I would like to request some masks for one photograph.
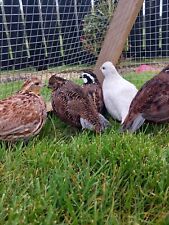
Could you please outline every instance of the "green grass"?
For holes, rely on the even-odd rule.
[[[39,224],[50,225],[54,224],[63,225],[101,225],[105,224],[110,225],[140,225],[144,224],[169,225],[169,138],[168,125],[151,125],[145,124],[137,134],[120,134],[119,131],[120,124],[111,120],[112,126],[105,132],[101,135],[96,135],[91,132],[85,131],[78,131],[68,126],[50,114],[48,119],[40,134],[30,141],[26,147],[21,141],[14,146],[8,146],[8,149],[3,142],[0,151],[0,224]],[[133,81],[139,87],[152,75],[138,76],[130,73],[126,78]]]
[[[14,81],[16,82],[2,83],[0,85],[0,99],[1,99],[5,98],[9,96],[13,93],[14,93],[19,90],[20,90],[21,87],[24,81]],[[46,87],[45,86],[42,90],[42,93],[41,93],[47,102],[48,101],[50,100],[50,90]]]
[[[161,64],[165,63],[168,64],[169,58],[165,57],[167,58],[161,57],[157,57],[159,58],[143,58],[133,59],[135,60],[131,59],[127,59],[123,61],[119,62],[119,65],[123,67],[128,66],[134,66],[144,64]]]

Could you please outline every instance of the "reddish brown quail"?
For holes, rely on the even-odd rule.
[[[19,139],[23,139],[25,140],[39,133],[45,122],[47,116],[46,107],[45,103],[43,99],[40,95],[40,90],[42,86],[42,82],[36,77],[32,77],[31,79],[26,80],[21,89],[21,90],[12,96],[0,101],[0,140],[11,141],[15,141]]]

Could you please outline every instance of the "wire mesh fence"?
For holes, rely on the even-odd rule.
[[[127,48],[124,54],[126,59],[138,64],[143,63],[151,63],[168,62],[169,54],[169,32],[169,0],[145,0],[144,4],[134,25],[128,40],[127,44]]]
[[[21,0],[0,0],[0,81],[6,85],[1,90],[0,97],[3,97],[12,92],[20,86],[20,81],[15,85],[8,84],[8,81],[25,79],[25,77],[35,74],[45,79],[53,72],[59,72],[67,70],[72,70],[76,71],[86,67],[92,67],[96,61],[108,26],[115,9],[118,1],[114,0]],[[137,66],[141,64],[156,64],[161,67],[168,62],[169,54],[169,0],[145,0],[145,1],[124,48],[123,52],[119,61],[120,65],[128,68]]]
[[[84,16],[92,10],[92,5],[90,0],[83,0],[79,1],[73,0],[60,1],[56,0],[35,0],[31,1],[27,0],[26,1],[18,0],[3,0],[1,3],[1,17],[0,21],[1,27],[1,69],[21,69],[31,67],[35,68],[37,70],[42,70],[54,66],[81,64],[88,63],[92,64],[95,60],[95,57],[89,56],[87,51],[82,47],[81,38],[83,30],[82,23]]]

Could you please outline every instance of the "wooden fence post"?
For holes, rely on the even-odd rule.
[[[101,83],[103,80],[103,76],[100,70],[100,66],[106,61],[110,61],[116,64],[121,54],[128,36],[137,17],[143,4],[143,0],[119,0],[118,4],[113,17],[111,21],[104,40],[101,51],[98,58],[94,71],[98,77]]]

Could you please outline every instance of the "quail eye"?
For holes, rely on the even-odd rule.
[[[103,71],[105,68],[106,67],[102,67]]]
[[[35,85],[39,86],[37,85],[41,84],[39,82],[35,82]]]

